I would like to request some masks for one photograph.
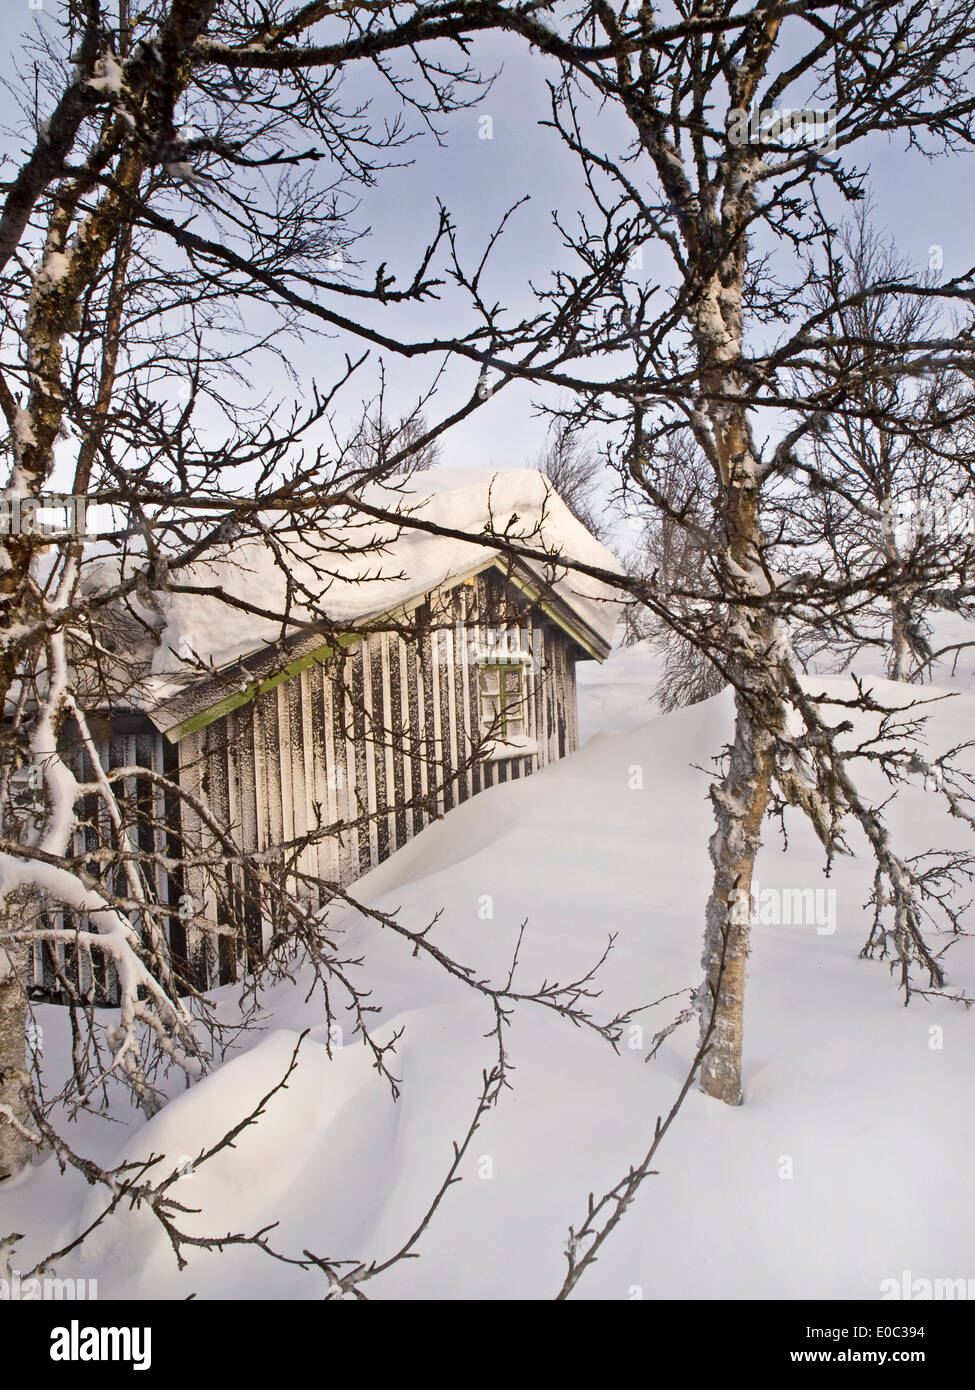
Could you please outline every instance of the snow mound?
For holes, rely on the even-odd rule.
[[[769,825],[756,870],[763,887],[832,892],[835,931],[800,924],[755,926],[746,1001],[744,1106],[733,1110],[692,1091],[641,1192],[573,1296],[591,1298],[878,1298],[886,1279],[972,1276],[973,1014],[943,999],[921,1000],[906,1010],[884,963],[857,959],[867,931],[871,862],[860,837],[850,834],[855,855],[824,879],[821,850],[811,832],[790,812],[788,856]],[[522,921],[528,921],[517,979],[525,989],[578,976],[616,933],[595,1010],[603,1017],[697,985],[709,867],[708,765],[730,735],[730,695],[647,721],[651,655],[641,690],[634,651],[610,662],[580,694],[590,739],[577,753],[527,779],[493,788],[452,811],[358,883],[356,894],[417,930],[442,911],[430,938],[483,978],[503,980]],[[348,911],[328,924],[346,959],[363,958],[380,1041],[404,1027],[394,1067],[403,1091],[395,1105],[345,1016],[328,1060],[320,996],[306,1000],[308,980],[277,986],[263,1001],[265,1033],[146,1125],[126,1110],[113,1126],[86,1119],[76,1141],[110,1160],[165,1152],[167,1164],[193,1157],[282,1078],[300,1032],[311,1028],[288,1088],[271,1098],[262,1123],[178,1185],[178,1197],[205,1214],[186,1218],[192,1230],[251,1232],[274,1220],[274,1249],[357,1261],[388,1258],[416,1227],[472,1117],[483,1070],[493,1059],[489,1004],[390,933]],[[682,995],[637,1015],[617,1054],[596,1036],[530,1004],[516,1010],[506,1034],[514,1087],[486,1117],[418,1252],[367,1287],[370,1298],[551,1298],[562,1282],[568,1227],[644,1153],[657,1116],[670,1108],[695,1047],[693,1024],[672,1034],[648,1065],[650,1039],[684,1002]],[[71,1273],[99,1278],[99,1296],[321,1298],[324,1278],[235,1246],[221,1254],[195,1251],[179,1274],[165,1235],[146,1215],[126,1213],[106,1220]],[[48,1158],[0,1200],[0,1229],[19,1229],[30,1209],[30,1248],[39,1255],[80,1228],[105,1198]],[[970,835],[918,781],[890,807],[891,834],[904,853],[969,842]],[[933,706],[927,741],[934,755],[963,740],[975,721],[975,696],[967,691]],[[951,987],[975,992],[974,943],[961,938],[947,955]],[[45,1058],[54,1069],[71,1048],[62,1011],[44,1008]],[[222,1015],[233,1022],[237,1002],[230,989],[220,992]],[[879,799],[887,790],[878,780],[863,784]],[[850,692],[843,678],[830,677],[830,690]],[[623,716],[625,690],[633,694],[629,724]]]

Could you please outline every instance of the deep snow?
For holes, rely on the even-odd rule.
[[[770,825],[756,871],[762,887],[836,889],[837,931],[829,936],[810,926],[756,926],[746,1003],[745,1106],[731,1110],[692,1091],[638,1199],[579,1286],[577,1297],[879,1297],[884,1278],[975,1276],[972,1071],[974,1014],[946,1001],[918,1001],[906,1010],[885,964],[857,959],[866,934],[870,866],[860,834],[850,833],[857,860],[842,862],[825,884],[819,844],[793,815],[788,856]],[[604,1015],[698,984],[710,817],[707,764],[729,735],[730,695],[667,716],[651,718],[652,658],[643,646],[579,669],[585,744],[578,753],[529,779],[491,789],[428,829],[356,887],[356,894],[418,928],[443,909],[433,939],[482,973],[502,977],[520,921],[529,920],[520,977],[526,986],[578,972],[598,955],[610,931],[619,936],[602,974]],[[71,1129],[76,1146],[107,1159],[164,1151],[172,1166],[217,1137],[282,1076],[299,1030],[311,1026],[296,1075],[234,1148],[179,1183],[179,1198],[204,1210],[196,1229],[249,1231],[276,1219],[275,1248],[357,1260],[384,1259],[413,1230],[469,1121],[490,1051],[488,1005],[380,929],[347,913],[339,928],[344,956],[365,954],[381,1038],[404,1026],[395,1067],[404,1094],[394,1105],[361,1044],[347,1037],[330,1063],[322,1044],[321,1005],[299,986],[277,986],[266,999],[264,1035],[145,1124],[130,1111],[116,1112],[123,1125],[85,1117]],[[642,1017],[645,1032],[625,1034],[621,1052],[530,1004],[520,1008],[508,1033],[514,1087],[483,1123],[461,1173],[413,1259],[366,1286],[369,1297],[550,1298],[562,1283],[568,1226],[583,1219],[587,1193],[599,1194],[642,1156],[657,1114],[668,1110],[694,1050],[695,1025],[685,1025],[645,1064],[645,1046],[683,1001],[674,999]],[[193,1255],[182,1274],[151,1216],[127,1212],[108,1221],[60,1272],[98,1280],[100,1297],[321,1297],[324,1279],[245,1250]],[[106,1198],[48,1158],[0,1195],[0,1231],[30,1231],[10,1263],[21,1269],[95,1215]],[[966,833],[920,785],[902,792],[889,817],[904,850],[966,843]],[[970,660],[949,687],[963,693],[933,707],[929,739],[934,754],[975,730]],[[966,938],[948,952],[950,986],[975,993],[975,952]],[[64,1046],[63,1014],[44,1006],[45,1064],[57,1069]],[[236,1009],[230,989],[219,992],[228,1018]],[[842,690],[842,677],[814,680]]]

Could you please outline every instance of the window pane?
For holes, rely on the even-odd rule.
[[[524,738],[526,730],[525,669],[523,665],[502,662],[486,664],[479,668],[478,681],[480,700],[480,717],[482,732],[501,741]]]

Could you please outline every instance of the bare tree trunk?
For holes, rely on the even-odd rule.
[[[8,1108],[19,1123],[28,1124],[29,1116],[26,1101],[27,1069],[27,1001],[23,985],[25,977],[27,951],[25,947],[11,945],[6,948],[0,947],[0,1181],[16,1174],[30,1159],[32,1148],[3,1115],[3,1107]],[[5,915],[18,911],[16,906],[8,904]]]
[[[702,1046],[711,1027],[710,1042],[702,1063],[700,1085],[704,1093],[733,1105],[741,1104],[744,994],[750,930],[750,889],[762,822],[769,800],[777,737],[785,723],[783,668],[784,636],[775,618],[761,602],[769,586],[761,562],[763,547],[760,507],[760,474],[746,410],[733,403],[715,405],[709,412],[725,536],[724,579],[729,595],[744,601],[732,605],[727,640],[736,695],[735,734],[723,783],[710,788],[717,826],[709,844],[714,876],[706,912],[703,966],[705,977],[699,997]],[[706,373],[719,399],[732,403],[742,388],[735,366],[741,350],[741,288],[744,263],[740,246],[721,281],[713,284],[698,316],[699,342]]]
[[[750,932],[750,895],[754,862],[760,843],[761,824],[769,801],[773,741],[765,729],[755,724],[745,697],[738,695],[735,735],[728,771],[720,787],[711,788],[717,827],[709,845],[715,874],[706,913],[703,965],[705,972],[704,993],[701,1000],[702,1040],[710,1013],[711,1001],[717,996],[711,1043],[702,1063],[700,1085],[704,1093],[733,1105],[741,1104],[744,991]]]
[[[891,645],[892,649],[889,665],[889,675],[891,680],[900,681],[905,679],[906,658],[909,647],[907,636],[907,612],[904,605],[895,598],[891,603]]]

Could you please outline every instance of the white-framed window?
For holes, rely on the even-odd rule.
[[[527,709],[527,663],[523,661],[484,661],[478,669],[479,712],[482,737],[487,740],[486,757],[513,756],[530,750],[528,736]]]

